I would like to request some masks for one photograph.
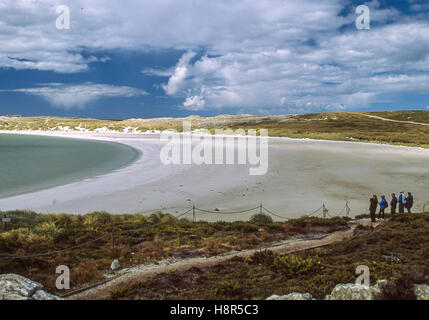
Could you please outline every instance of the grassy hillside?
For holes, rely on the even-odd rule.
[[[358,265],[367,265],[370,270],[370,279],[372,284],[381,279],[394,280],[390,288],[398,288],[383,293],[385,298],[398,298],[403,299],[412,298],[408,285],[427,281],[429,273],[429,213],[424,214],[398,214],[393,219],[374,229],[362,227],[355,230],[354,237],[330,246],[296,254],[279,255],[268,251],[257,253],[249,258],[235,258],[213,267],[195,268],[179,273],[172,270],[124,287],[116,288],[111,291],[111,298],[120,299],[198,299],[264,299],[273,294],[283,295],[293,292],[309,292],[315,297],[321,299],[339,283],[354,283],[356,277],[355,270]]]
[[[373,115],[385,118],[394,120],[407,121],[411,121],[423,123],[428,123],[429,125],[429,111],[417,110],[413,110],[409,111],[384,111],[364,112],[367,114]]]
[[[183,118],[131,119],[122,121],[47,117],[24,118],[20,117],[0,117],[0,130],[57,130],[66,128],[76,130],[87,130],[92,131],[98,128],[105,128],[119,132],[132,128],[140,131],[174,129],[181,132],[183,119],[192,121],[192,129],[204,128],[210,130],[213,134],[216,129],[224,129],[229,128],[234,129],[268,129],[271,136],[333,140],[369,142],[416,146],[429,147],[429,126],[389,122],[376,119],[372,119],[356,113],[318,113],[312,114],[281,116],[220,116],[209,118],[203,118],[195,116]],[[425,122],[429,123],[429,111],[396,111],[394,112],[367,112],[371,114],[393,119]]]
[[[55,292],[55,268],[60,265],[68,265],[71,271],[71,284],[73,288],[104,279],[103,273],[108,272],[112,261],[117,258],[124,267],[147,263],[153,263],[169,257],[182,258],[200,256],[212,256],[232,251],[254,248],[280,241],[295,236],[304,235],[317,229],[317,232],[328,233],[338,230],[347,229],[347,218],[324,219],[315,217],[291,220],[286,223],[270,222],[268,218],[265,222],[235,222],[231,223],[221,222],[212,223],[206,222],[191,222],[186,219],[179,220],[170,215],[157,213],[147,217],[140,215],[113,215],[103,212],[96,212],[86,215],[46,214],[24,211],[13,211],[6,214],[13,219],[8,232],[0,232],[0,273],[17,273],[42,283],[50,290]],[[39,254],[76,246],[73,250],[69,250],[48,255]],[[15,256],[31,256],[25,259],[1,259]]]

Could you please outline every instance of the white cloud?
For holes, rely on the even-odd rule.
[[[186,52],[177,63],[168,69],[145,68],[142,75],[169,77],[167,83],[160,84],[166,95],[183,98],[183,108],[195,110],[214,108],[235,107],[239,110],[276,113],[321,110],[342,110],[352,107],[368,106],[379,100],[381,95],[392,93],[429,93],[428,78],[423,74],[429,72],[429,26],[428,13],[421,12],[411,19],[393,8],[380,8],[378,0],[366,1],[371,10],[371,30],[359,31],[354,28],[355,13],[350,1],[336,0],[273,0],[199,1],[155,0],[92,1],[78,0],[68,3],[71,9],[71,30],[56,30],[55,25],[55,6],[62,3],[50,0],[0,0],[0,66],[21,69],[51,70],[64,73],[85,71],[96,58],[83,56],[80,50],[86,48],[91,51],[116,49],[152,51],[170,49]],[[61,100],[73,100],[72,96],[62,99],[60,94],[50,94],[49,99],[58,98],[56,104],[68,105]],[[83,105],[87,99],[94,99],[90,97],[76,97],[74,105]],[[339,14],[346,8],[351,11],[343,15]],[[196,53],[203,55],[198,60]],[[424,3],[415,1],[416,6]]]
[[[147,94],[144,90],[125,86],[115,86],[103,84],[85,83],[84,84],[70,85],[58,83],[50,83],[46,84],[40,84],[40,86],[32,88],[26,88],[11,90],[9,91],[20,92],[27,94],[39,96],[44,98],[54,106],[66,109],[82,108],[88,103],[101,98],[112,97],[135,97]]]
[[[178,93],[182,86],[188,75],[189,64],[191,59],[197,54],[191,51],[189,51],[182,56],[177,64],[173,73],[169,79],[167,84],[162,87],[168,95],[174,95]]]
[[[172,75],[174,71],[173,69],[162,69],[150,68],[146,68],[142,70],[141,69],[141,73],[145,75],[151,76],[155,76],[168,77]]]
[[[183,104],[186,110],[193,110],[195,111],[204,109],[204,107],[206,103],[202,97],[198,96],[192,96],[187,98]]]

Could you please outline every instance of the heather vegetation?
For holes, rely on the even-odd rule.
[[[341,218],[325,219],[313,217],[305,217],[284,222],[274,222],[269,219],[253,218],[251,222],[191,222],[186,219],[179,219],[167,214],[156,213],[149,216],[139,215],[112,215],[105,212],[96,212],[84,215],[54,214],[40,214],[30,211],[12,211],[4,213],[12,219],[7,230],[0,233],[0,273],[17,273],[42,283],[50,290],[55,292],[55,268],[60,265],[68,265],[71,270],[71,282],[73,288],[102,280],[108,272],[113,259],[119,259],[123,267],[152,263],[168,258],[184,258],[200,256],[211,256],[238,250],[244,250],[269,245],[296,236],[300,237],[315,232],[316,227],[318,233],[328,233],[349,228],[347,222],[350,218]],[[38,255],[58,250],[61,252],[44,255]],[[288,262],[279,260],[279,266]],[[60,251],[73,246],[73,250]],[[14,259],[21,256],[28,256],[24,259]],[[9,256],[13,259],[3,259]]]
[[[371,284],[383,279],[388,280],[377,299],[411,299],[415,297],[412,291],[412,284],[427,281],[429,274],[429,213],[424,214],[399,214],[374,229],[362,226],[356,229],[352,238],[324,247],[292,254],[277,254],[267,250],[258,252],[247,258],[236,257],[216,266],[201,268],[193,268],[181,273],[174,272],[158,274],[122,289],[123,294],[119,297],[112,295],[111,298],[134,299],[264,299],[273,294],[283,295],[292,292],[307,292],[320,299],[329,294],[336,284],[354,282],[356,278],[355,270],[360,264],[369,266]]]

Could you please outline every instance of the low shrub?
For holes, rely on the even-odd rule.
[[[273,268],[279,271],[288,276],[302,275],[307,273],[320,271],[323,270],[323,266],[320,261],[314,257],[309,257],[303,258],[299,256],[292,254],[286,255],[280,255],[275,257],[273,263]]]
[[[125,298],[128,294],[130,290],[126,287],[116,287],[110,290],[110,297],[112,300],[116,300]]]
[[[268,224],[273,223],[273,219],[269,216],[268,215],[259,213],[252,216],[249,220],[249,222],[256,224]]]
[[[229,297],[239,295],[241,292],[240,286],[238,282],[233,280],[226,280],[224,281],[220,281],[217,285],[212,291],[212,295],[215,296],[225,296]]]

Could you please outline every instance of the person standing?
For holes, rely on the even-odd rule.
[[[375,219],[375,215],[378,203],[378,200],[376,195],[374,194],[370,199],[370,208],[369,206],[371,221],[373,222],[377,221]]]
[[[406,199],[403,191],[401,191],[398,199],[399,205],[399,213],[404,213],[404,208],[406,201]]]
[[[396,208],[397,206],[398,200],[395,194],[396,193],[392,193],[392,199],[390,203],[391,207],[391,214],[392,218],[394,216],[396,212]]]
[[[412,192],[408,192],[408,195],[406,199],[406,203],[405,206],[409,214],[410,212],[411,214],[411,209],[413,205],[413,197],[411,193]]]
[[[382,195],[381,198],[381,200],[379,204],[380,208],[379,212],[378,219],[385,219],[385,210],[388,206],[388,204],[385,198],[385,195]]]

